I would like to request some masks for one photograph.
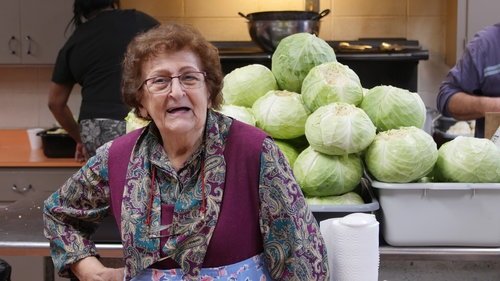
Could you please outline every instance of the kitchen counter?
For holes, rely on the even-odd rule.
[[[39,192],[35,195],[12,204],[5,208],[0,210],[0,248],[0,256],[49,256],[49,243],[43,235],[43,222],[41,219],[42,215],[43,201],[51,193],[45,192]],[[381,260],[442,260],[487,261],[500,261],[500,248],[454,247],[394,247],[386,245],[380,245],[380,256]],[[122,256],[122,248],[120,243],[95,243],[102,257],[119,258]]]
[[[42,149],[32,150],[30,148],[28,137],[25,129],[14,129],[10,130],[0,130],[0,167],[81,167],[83,163],[78,162],[71,158],[47,158],[44,154]]]
[[[386,245],[380,245],[380,257],[379,280],[397,281],[432,280],[454,281],[485,280],[499,280],[498,270],[500,269],[500,248],[454,247],[394,247]],[[37,194],[12,204],[5,208],[0,208],[0,256],[20,256],[43,257],[45,267],[44,281],[53,281],[55,275],[49,251],[49,243],[43,234],[42,207],[43,200],[51,193],[48,192],[37,192]],[[96,244],[97,249],[103,260],[113,264],[121,264],[122,248],[120,243],[101,242]]]
[[[43,234],[43,223],[42,216],[43,202],[52,192],[38,191],[34,194],[0,209],[0,256],[49,256],[49,243]],[[102,257],[121,257],[122,252],[120,243],[100,243],[96,245]]]

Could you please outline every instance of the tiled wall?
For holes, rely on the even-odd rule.
[[[447,13],[446,9],[448,0],[320,0],[320,10],[331,9],[331,13],[321,20],[320,37],[327,40],[352,40],[361,37],[402,37],[419,40],[422,46],[430,51],[430,59],[419,63],[419,93],[428,107],[435,107],[435,97],[439,84],[449,67],[444,63]],[[260,11],[283,10],[304,10],[304,0],[175,0],[149,0],[145,1],[133,0],[121,0],[123,8],[134,8],[147,12],[163,22],[171,21],[186,22],[194,25],[202,31],[209,40],[218,41],[250,41],[245,18],[238,15],[238,11],[244,14]],[[47,108],[47,95],[51,71],[51,66],[37,67],[22,67],[0,66],[0,128],[33,127],[47,127],[56,123]],[[71,96],[70,106],[77,115],[80,96],[77,88]]]
[[[349,40],[361,37],[402,37],[420,40],[425,47],[441,54],[444,50],[444,31],[446,19],[446,0],[320,0],[320,10],[330,9],[332,13],[321,20],[320,37],[329,40]],[[202,31],[209,40],[228,40],[243,41],[250,40],[245,19],[238,15],[238,11],[244,14],[261,11],[282,10],[303,10],[305,6],[303,0],[212,0],[208,1],[192,0],[151,0],[147,1],[127,0],[122,0],[122,6],[135,8],[147,12],[164,22],[171,21],[178,21],[192,24]]]
[[[37,127],[48,128],[57,123],[52,116],[47,106],[50,81],[52,70],[51,66],[36,67],[22,66],[0,67],[0,129],[22,128]],[[80,101],[79,90],[78,85],[70,97],[69,106],[77,115]]]

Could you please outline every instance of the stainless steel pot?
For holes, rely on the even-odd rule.
[[[310,11],[272,11],[252,13],[245,15],[240,12],[238,14],[248,20],[249,33],[252,40],[266,52],[274,52],[281,39],[295,33],[307,32],[318,36],[320,27],[320,19],[329,14],[330,10],[326,9],[319,13]]]

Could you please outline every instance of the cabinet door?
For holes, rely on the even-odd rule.
[[[20,15],[21,19],[22,59],[22,64],[54,64],[58,51],[62,46],[71,33],[72,27],[65,31],[72,17],[72,7],[73,1],[63,0],[21,0]]]
[[[0,63],[21,63],[21,42],[20,35],[19,10],[20,2],[16,0],[0,0]]]
[[[18,200],[28,197],[38,191],[54,191],[62,185],[71,175],[77,171],[77,168],[0,168],[0,207],[8,206],[10,204]]]
[[[472,39],[476,32],[487,26],[500,22],[500,18],[499,14],[500,8],[500,1],[496,0],[457,0],[457,47],[456,58],[459,59],[462,54],[466,44]]]

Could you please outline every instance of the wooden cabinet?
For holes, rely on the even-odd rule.
[[[72,31],[71,27],[65,32],[67,26],[72,17],[72,7],[73,1],[65,0],[0,0],[0,64],[54,64],[58,51],[62,46]]]

